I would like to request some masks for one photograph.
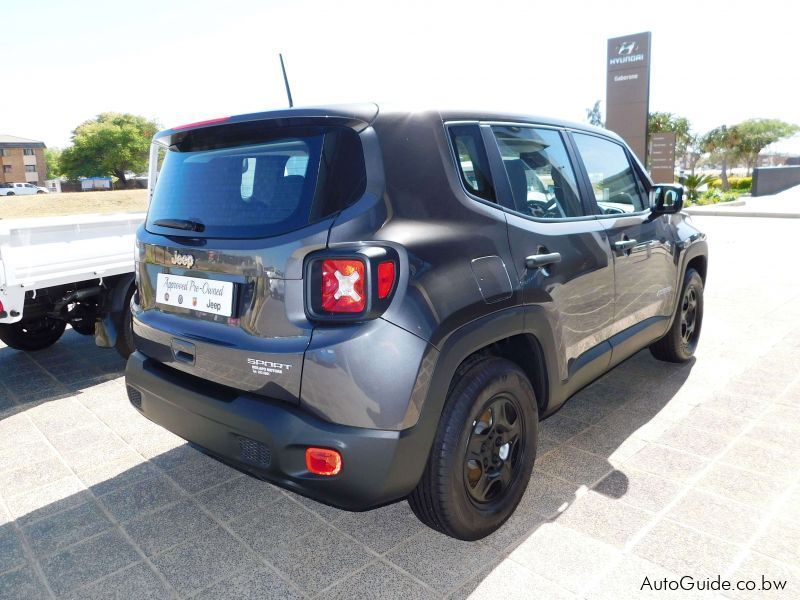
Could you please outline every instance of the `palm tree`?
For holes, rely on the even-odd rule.
[[[715,179],[714,175],[706,174],[690,174],[685,178],[684,186],[686,189],[689,200],[694,201],[697,199],[699,192],[699,188],[705,185],[711,184]]]

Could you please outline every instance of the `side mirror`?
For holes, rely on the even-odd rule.
[[[684,189],[682,185],[676,184],[655,184],[650,191],[650,208],[652,213],[657,214],[673,214],[679,212],[683,206],[683,201]]]

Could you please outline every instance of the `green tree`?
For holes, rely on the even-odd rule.
[[[648,121],[648,134],[670,132],[676,133],[676,155],[680,157],[686,165],[686,155],[692,141],[691,124],[687,118],[678,116],[672,113],[666,112],[654,112],[649,114]]]
[[[723,191],[728,191],[730,186],[727,177],[727,169],[730,163],[736,160],[740,153],[740,143],[741,139],[738,127],[734,126],[730,127],[723,125],[708,132],[702,139],[701,146],[704,151],[719,159],[721,163],[721,172],[720,177]]]
[[[756,164],[759,153],[767,146],[781,139],[791,136],[800,131],[800,127],[777,119],[749,119],[736,126],[739,136],[738,157],[742,159],[750,172]]]
[[[597,100],[591,109],[586,109],[586,117],[589,124],[596,126],[603,127],[604,125],[600,108],[600,100]]]
[[[54,179],[60,177],[60,158],[63,151],[59,148],[44,148],[44,157],[46,165],[46,175],[45,179]]]
[[[59,163],[62,174],[71,177],[114,175],[123,187],[127,183],[125,172],[132,171],[138,173],[146,171],[150,141],[159,127],[157,123],[140,116],[110,112],[100,114],[97,118],[83,123],[73,131],[71,146],[63,150]]]

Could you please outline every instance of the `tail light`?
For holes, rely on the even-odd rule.
[[[322,270],[321,293],[321,307],[325,312],[334,313],[359,313],[365,310],[367,301],[365,289],[365,262],[359,259],[346,259],[342,260],[331,259],[323,261]]]
[[[392,261],[384,261],[378,264],[378,298],[381,299],[387,298],[391,292],[394,285],[395,277],[395,263]]]
[[[323,255],[311,257],[306,266],[306,304],[309,317],[319,321],[365,320],[375,318],[388,308],[395,290],[398,276],[398,255],[393,249],[378,247],[363,247],[351,253],[342,250],[328,251]]]

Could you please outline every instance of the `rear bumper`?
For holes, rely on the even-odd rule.
[[[135,352],[129,359],[126,370],[126,382],[131,402],[144,416],[203,449],[211,455],[255,476],[317,500],[348,510],[364,510],[405,497],[416,485],[423,471],[429,445],[428,432],[418,427],[397,431],[370,429],[338,425],[321,420],[286,402],[268,400],[244,393],[240,395],[220,391],[194,378],[174,370]],[[342,471],[332,478],[310,474],[305,467],[305,449],[310,446],[334,448],[342,455]]]

